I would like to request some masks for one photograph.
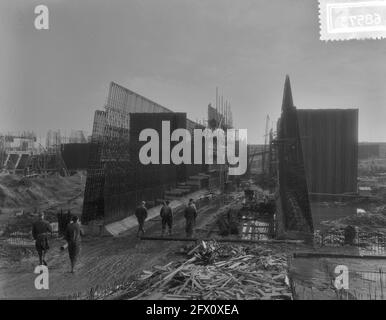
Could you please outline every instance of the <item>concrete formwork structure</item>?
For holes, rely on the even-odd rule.
[[[278,173],[277,198],[277,236],[280,238],[303,238],[308,239],[313,232],[313,223],[310,204],[308,194],[305,169],[297,114],[297,110],[293,103],[290,81],[288,75],[285,81],[281,116],[278,122],[276,145],[277,144]]]
[[[61,154],[64,162],[68,170],[84,170],[88,168],[88,163],[90,144],[88,143],[69,143],[67,144],[62,144],[61,149]]]
[[[176,113],[111,81],[104,111],[97,111],[95,115],[89,154],[89,159],[82,217],[82,222],[86,223],[92,220],[102,219],[106,222],[120,219],[132,213],[139,201],[144,200],[154,202],[158,199],[162,199],[164,190],[175,186],[177,182],[187,178],[190,174],[204,171],[204,166],[186,165],[149,165],[145,166],[139,163],[138,156],[141,145],[138,141],[139,133],[142,129],[152,128],[161,133],[161,125],[163,120],[171,122],[171,131],[181,127],[190,131],[201,126],[186,118],[186,113]]]
[[[334,194],[357,193],[358,147],[358,109],[298,109],[297,114],[304,158],[307,179],[308,189],[310,193],[321,194]]]

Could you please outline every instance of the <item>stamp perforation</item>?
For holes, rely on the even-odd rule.
[[[320,39],[326,41],[330,40],[373,39],[381,39],[386,37],[386,1],[384,0],[355,1],[351,0],[346,1],[338,0],[319,0],[319,13],[320,35]],[[354,8],[358,12],[358,8],[360,13],[355,15],[349,10]],[[335,9],[345,9],[345,11],[340,11],[334,12]],[[358,17],[363,19],[360,25],[359,21]],[[352,22],[356,20],[358,25],[356,25]],[[336,22],[340,19],[340,25]],[[363,22],[364,18],[368,19]],[[374,24],[376,20],[378,23]],[[350,21],[351,25],[347,22]],[[345,20],[346,24],[343,23]]]

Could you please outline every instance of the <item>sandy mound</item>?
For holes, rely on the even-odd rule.
[[[42,206],[48,207],[83,196],[85,180],[85,176],[79,173],[69,177],[54,176],[25,178],[20,176],[7,174],[8,175],[0,175],[0,209],[41,207]]]

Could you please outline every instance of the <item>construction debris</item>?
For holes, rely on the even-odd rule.
[[[239,234],[240,228],[240,218],[241,214],[240,213],[241,207],[240,205],[236,205],[223,212],[223,214],[219,215],[218,219],[217,220],[217,225],[219,230],[219,234],[222,236],[235,235]]]
[[[273,254],[271,251],[258,246],[225,245],[221,245],[214,241],[202,241],[199,246],[195,247],[187,253],[194,256],[183,262],[171,262],[164,266],[155,266],[152,271],[145,270],[140,277],[140,281],[145,281],[153,280],[151,285],[138,295],[130,299],[148,299],[157,296],[157,298],[169,300],[190,299],[216,300],[220,299],[231,300],[239,300],[258,299],[262,300],[281,299],[289,300],[293,298],[288,284],[288,279],[286,274],[287,266],[287,258],[282,254]]]

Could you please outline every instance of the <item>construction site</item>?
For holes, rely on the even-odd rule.
[[[95,110],[91,136],[88,140],[80,133],[73,134],[73,141],[58,142],[58,135],[51,132],[45,147],[37,151],[28,144],[37,140],[33,133],[0,136],[0,298],[68,299],[245,300],[384,300],[386,280],[386,144],[358,142],[358,124],[361,109],[298,109],[293,99],[290,78],[286,76],[284,85],[280,118],[274,121],[267,115],[265,126],[264,144],[247,146],[247,170],[241,175],[229,175],[230,163],[217,163],[219,156],[214,138],[213,164],[191,162],[179,164],[141,164],[138,155],[145,142],[139,140],[140,132],[149,128],[161,133],[163,121],[169,121],[172,130],[185,129],[193,134],[195,129],[226,130],[235,128],[231,104],[216,90],[216,99],[207,108],[207,118],[201,121],[190,120],[188,114],[171,110],[112,81],[102,110]],[[31,226],[41,211],[51,226],[50,247],[46,258],[50,273],[50,290],[35,290],[33,269],[37,262]],[[75,274],[68,273],[68,260],[64,236],[68,220],[74,215],[80,218],[83,234],[81,254]],[[166,236],[161,227],[160,211],[166,200],[173,213],[173,226]],[[197,215],[192,236],[186,234],[186,207],[192,199],[195,205]],[[143,200],[147,211],[143,234],[138,236],[139,221],[134,213]],[[342,283],[336,266],[347,266],[348,283]],[[23,148],[15,148],[10,142],[20,138]],[[162,156],[164,144],[157,150]],[[201,147],[204,153],[208,147],[205,143]],[[174,140],[168,150],[179,142]]]

